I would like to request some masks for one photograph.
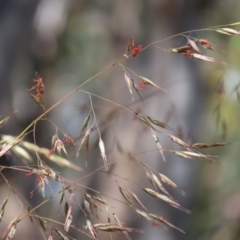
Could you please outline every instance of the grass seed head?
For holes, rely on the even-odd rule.
[[[107,157],[106,156],[104,143],[101,137],[99,139],[99,148],[101,153],[101,157],[102,156],[105,168],[106,172],[107,171],[109,170],[107,162]]]

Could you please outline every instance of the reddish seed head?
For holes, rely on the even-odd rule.
[[[129,41],[126,45],[126,53],[129,54],[131,50],[135,45],[135,40],[132,36]]]
[[[33,82],[37,84],[36,85],[32,87],[32,88],[28,90],[30,94],[33,99],[42,106],[44,105],[45,100],[44,96],[45,88],[43,83],[42,78],[37,76],[33,81]],[[31,94],[30,92],[31,92],[34,91],[34,94]]]
[[[211,43],[207,40],[203,39],[200,39],[198,40],[200,44],[205,45]]]
[[[202,39],[200,39],[198,40],[201,45],[208,49],[213,50],[214,50],[214,45],[210,42],[208,40]]]
[[[184,54],[186,57],[193,58],[193,53],[190,51],[186,51]]]
[[[142,89],[146,89],[146,84],[147,86],[146,82],[142,81],[140,81],[139,84],[139,88]]]
[[[133,49],[132,52],[132,56],[134,57],[138,55],[138,54],[142,49],[142,45],[139,45]]]

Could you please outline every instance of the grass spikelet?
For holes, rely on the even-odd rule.
[[[191,47],[198,53],[200,53],[200,51],[195,42],[189,38],[188,37],[188,42]]]
[[[190,156],[186,154],[185,154],[181,151],[173,151],[171,152],[178,156],[184,158],[188,159],[192,159],[192,156]]]
[[[152,135],[156,143],[162,157],[164,162],[166,162],[166,160],[162,149],[161,145],[159,141],[159,139],[156,134],[152,128],[150,128],[152,133]]]
[[[145,168],[146,175],[148,179],[155,189],[157,190],[155,183],[152,177],[152,174]]]
[[[133,88],[143,103],[143,100],[140,94],[137,86],[134,81],[132,77],[131,76],[131,81]]]
[[[86,222],[87,226],[87,227],[89,230],[91,234],[94,238],[95,239],[96,239],[97,233],[96,229],[95,228],[90,220],[90,219],[87,218]]]
[[[171,195],[169,193],[164,187],[159,179],[155,174],[151,173],[152,177],[153,180],[161,191],[167,196],[172,199]]]
[[[152,127],[147,118],[148,117],[143,114],[138,113],[136,112],[135,114],[138,118],[144,125],[148,127]]]
[[[220,147],[226,146],[231,144],[229,143],[195,143],[191,145],[190,146],[190,147],[196,149],[205,148]]]
[[[86,129],[90,120],[91,116],[90,113],[91,115],[91,111],[89,111],[89,113],[85,119],[82,126],[80,133],[80,136],[81,138]]]
[[[31,208],[28,204],[27,209],[29,216],[29,218],[31,222],[32,224],[33,222],[33,217],[31,215],[30,210],[31,212]]]
[[[164,224],[169,227],[173,228],[185,234],[185,232],[181,229],[170,223],[164,219],[163,220],[162,216],[158,216],[153,214],[149,214],[149,216],[158,221]]]
[[[6,197],[1,208],[0,213],[0,223],[4,215],[5,209],[5,207],[9,199],[9,197]]]
[[[64,228],[64,229],[67,233],[71,224],[73,216],[72,218],[72,206],[69,206],[65,221]]]
[[[184,196],[186,195],[185,192],[178,188],[178,187],[174,182],[164,175],[160,173],[159,174],[160,178],[162,181],[163,182],[170,186],[171,186],[177,190],[178,191]]]
[[[10,118],[10,116],[5,117],[4,119],[0,120],[0,127],[4,126],[3,125],[7,123],[7,122]]]
[[[129,228],[121,227],[117,225],[111,225],[107,223],[104,225],[103,223],[101,226],[96,224],[94,225],[96,229],[101,231],[108,232],[127,232],[125,231],[130,232],[138,232],[140,231],[135,229]]]
[[[187,151],[182,151],[182,153],[190,157],[197,158],[201,158],[211,160],[215,161],[213,160],[215,159],[211,159],[215,156],[200,154],[202,153],[198,153]]]
[[[126,72],[124,72],[124,76],[127,83],[128,88],[130,93],[132,97],[133,102],[134,100],[132,88],[131,85],[132,87],[132,81],[130,75]]]
[[[220,28],[216,30],[216,32],[221,33],[227,35],[231,35],[229,36],[234,35],[240,35],[240,31],[234,30],[236,29],[228,28]]]
[[[16,221],[18,220],[14,221],[11,225],[10,231],[6,239],[7,240],[12,240],[16,232],[16,228],[18,221]]]
[[[44,231],[47,231],[45,225],[45,223],[42,218],[38,216],[37,218],[39,223],[39,224]]]
[[[173,207],[183,211],[190,214],[192,212],[184,208],[178,203],[168,197],[153,190],[149,188],[142,188],[143,190],[151,196],[161,200],[167,203]]]
[[[169,126],[165,123],[154,118],[149,116],[146,116],[149,121],[150,119],[150,122],[159,127],[165,129],[173,131],[175,130]]]
[[[154,226],[158,226],[157,220],[156,222],[151,216],[150,217],[148,213],[138,209],[134,209],[137,213],[137,214],[145,219],[150,222],[152,222],[150,223]]]
[[[91,213],[90,204],[85,198],[84,203],[85,209],[87,210],[90,215]]]
[[[167,91],[157,85],[153,82],[147,78],[142,76],[139,76],[139,77],[145,84],[150,85],[166,93],[167,93]]]
[[[106,156],[104,143],[101,137],[99,139],[99,148],[101,153],[101,157],[102,156],[105,168],[106,172],[107,171],[109,170],[107,162],[107,157]]]
[[[102,204],[106,205],[106,201],[105,200],[95,196],[92,196],[92,200],[93,199],[101,204]]]
[[[89,138],[93,128],[94,124],[91,125],[91,126],[86,132],[82,140],[80,145],[77,150],[76,156],[78,157],[79,155],[79,153],[82,147],[82,145],[89,141]]]
[[[189,148],[190,146],[190,145],[186,143],[179,138],[175,136],[168,134],[168,135],[172,141],[173,141],[179,145],[185,148]]]
[[[49,155],[53,155],[51,154],[54,153],[57,151],[59,155],[61,155],[61,151],[63,151],[66,155],[69,159],[69,157],[66,150],[64,145],[62,141],[59,138],[57,133],[57,129],[56,132],[53,136],[51,142],[51,149]]]
[[[224,52],[224,51],[217,49],[215,45],[209,41],[205,39],[198,39],[197,41],[205,48],[211,50],[213,50],[219,52]]]
[[[199,54],[195,53],[191,53],[190,57],[191,56],[193,58],[200,60],[211,62],[216,62],[214,58]]]
[[[92,196],[88,194],[84,194],[84,196],[92,205],[94,209],[99,209],[100,207],[99,203],[98,205],[97,203],[94,199],[93,196]]]
[[[171,52],[178,53],[184,53],[192,49],[192,46],[185,46],[178,48],[174,48],[170,49]]]
[[[128,191],[131,195],[133,200],[138,204],[145,210],[147,211],[147,209],[142,203],[137,196],[137,195],[129,190]]]
[[[131,198],[126,190],[119,186],[118,187],[120,192],[124,198],[130,206],[133,206],[133,203]]]

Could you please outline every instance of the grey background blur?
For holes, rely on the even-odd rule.
[[[6,127],[1,129],[4,134],[16,135],[41,113],[41,109],[31,100],[26,90],[31,88],[35,70],[43,77],[46,90],[47,105],[50,106],[85,80],[123,56],[128,38],[133,36],[138,44],[145,45],[183,31],[239,21],[240,2],[236,0],[225,1],[197,0],[193,1],[155,0],[80,1],[52,0],[33,1],[27,0],[0,0],[0,113],[3,118],[17,110]],[[213,111],[217,104],[221,102],[221,116],[227,124],[226,142],[239,142],[239,107],[236,96],[231,91],[239,80],[239,37],[228,37],[218,34],[201,32],[191,35],[196,38],[206,38],[225,50],[224,54],[209,53],[228,61],[230,65],[224,68],[219,65],[190,60],[176,54],[166,53],[152,47],[126,63],[133,71],[150,79],[166,89],[170,94],[157,93],[150,88],[141,92],[143,97],[147,97],[144,103],[138,103],[132,107],[161,120],[165,118],[170,109],[174,109],[168,124],[177,130],[181,127],[184,140],[191,142],[212,142],[221,141],[222,129],[217,127],[216,118]],[[206,153],[220,155],[219,164],[211,164],[201,161],[190,161],[174,157],[166,153],[167,163],[163,165],[159,152],[154,151],[138,156],[158,171],[163,173],[176,182],[188,195],[184,198],[173,192],[174,197],[185,207],[191,210],[192,214],[188,215],[155,200],[140,191],[136,185],[117,179],[120,183],[136,192],[151,212],[161,215],[167,220],[186,231],[184,235],[172,229],[156,229],[118,202],[108,199],[109,204],[116,207],[115,212],[127,226],[145,230],[145,234],[131,234],[132,239],[162,239],[166,240],[183,239],[216,240],[239,239],[240,202],[239,179],[239,149],[237,145],[206,152]],[[103,128],[102,132],[108,155],[109,161],[119,160],[112,171],[117,174],[149,187],[143,170],[137,161],[127,159],[119,161],[125,153],[134,153],[155,148],[154,142],[148,132],[128,113],[124,112]],[[89,103],[88,96],[78,92],[48,115],[58,126],[73,137],[77,137],[86,114],[82,109]],[[84,89],[105,97],[128,107],[132,102],[121,67],[117,67],[87,84]],[[97,174],[81,183],[122,200],[113,178],[102,174]],[[75,179],[99,167],[102,163],[93,136],[90,148],[89,166],[86,172],[80,173],[70,170],[56,168],[66,178]],[[36,185],[35,181],[19,175],[12,183],[35,206],[43,200],[40,194],[36,191],[33,199],[29,199],[29,193]],[[37,227],[28,220],[21,222],[14,239],[44,239]],[[36,129],[37,143],[41,146],[49,148],[52,135],[56,132],[54,127],[41,121]],[[107,112],[117,107],[96,98],[92,98],[99,123],[105,123]],[[39,214],[64,222],[64,213],[58,214],[59,197],[40,210]],[[2,232],[11,220],[20,214],[19,205],[13,197],[6,210],[5,217],[0,226]],[[218,80],[223,78],[226,89],[224,98],[214,95]],[[176,38],[163,43],[163,47],[179,47],[185,43],[183,38]],[[83,214],[76,205],[73,223],[79,225],[85,225]],[[164,134],[160,139],[164,148],[171,148],[175,147]],[[7,186],[1,184],[0,200],[4,199],[9,191]],[[82,234],[71,231],[72,236],[77,239],[89,239]],[[84,152],[79,159],[73,161],[84,167]],[[115,234],[112,239],[123,239],[123,234]],[[60,187],[52,183],[52,187],[56,192]],[[109,235],[104,235],[99,239],[111,239]],[[79,194],[78,199],[80,204],[82,199]],[[118,141],[119,147],[113,146]],[[18,165],[17,159],[13,164]]]

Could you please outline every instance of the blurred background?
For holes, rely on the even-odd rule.
[[[42,109],[33,101],[26,90],[32,88],[35,71],[42,77],[45,85],[46,104],[48,108],[86,80],[116,61],[122,58],[127,43],[132,36],[137,45],[145,45],[184,31],[205,28],[239,21],[240,2],[236,0],[223,1],[201,0],[190,1],[156,0],[141,1],[137,0],[100,1],[82,0],[43,0],[39,1],[21,0],[0,0],[0,112],[1,118],[11,115],[15,110],[7,125],[1,128],[1,134],[17,135],[42,113]],[[240,169],[238,144],[202,151],[205,153],[220,156],[215,163],[204,160],[189,160],[177,157],[170,153],[166,153],[166,164],[161,158],[150,132],[132,114],[105,100],[92,96],[93,105],[109,162],[114,161],[109,175],[99,172],[83,180],[81,184],[104,194],[105,198],[112,210],[126,226],[144,230],[144,234],[140,233],[130,233],[131,239],[198,240],[230,240],[239,239],[240,229],[240,202],[239,179]],[[146,77],[165,89],[168,93],[157,90],[151,86],[139,91],[144,101],[140,101],[136,93],[134,104],[127,87],[122,66],[118,65],[84,85],[82,90],[90,92],[132,109],[163,121],[181,134],[181,138],[188,143],[201,142],[239,142],[239,96],[238,89],[240,77],[239,64],[240,36],[228,36],[209,31],[200,31],[189,34],[196,39],[207,39],[216,45],[220,52],[205,50],[202,54],[213,57],[220,61],[227,62],[226,65],[189,59],[179,54],[165,52],[153,46],[135,57],[124,61],[123,65],[129,68],[138,75]],[[82,124],[89,111],[89,96],[81,92],[77,92],[49,113],[48,117],[59,129],[76,139],[79,135]],[[143,161],[157,171],[169,177],[186,193],[185,197],[168,189],[175,199],[184,207],[192,211],[191,215],[187,214],[147,195],[134,181],[145,187],[151,187],[144,170],[139,161]],[[87,168],[85,165],[86,154],[82,149],[79,158],[74,158],[74,149],[68,148],[73,163],[83,168],[82,172],[51,165],[64,178],[74,180],[84,176],[103,165],[98,146],[98,136],[95,130],[90,139]],[[140,217],[125,204],[120,203],[124,200],[119,192],[116,180],[120,186],[127,188],[136,193],[151,213],[158,214],[187,233],[183,234],[173,229],[155,228],[148,222]],[[19,193],[19,199],[23,202],[24,196],[34,207],[43,201],[41,193],[35,190],[32,200],[28,193],[37,186],[36,179],[27,177],[22,173],[8,171],[3,173]],[[40,227],[26,219],[20,223],[14,239],[43,239],[48,233],[42,233]],[[57,130],[49,121],[39,121],[35,132],[38,146],[51,148],[51,139]],[[65,219],[63,205],[59,211],[60,195],[38,210],[38,214],[64,223]],[[6,207],[5,214],[0,226],[1,233],[11,221],[25,211],[12,194],[11,200]],[[77,226],[86,226],[86,219],[80,208],[83,198],[80,192],[75,197],[78,203],[74,205],[73,224]],[[186,42],[186,37],[169,38],[157,46],[167,49],[184,46]],[[163,149],[181,149],[168,138],[166,130],[158,134]],[[1,186],[0,203],[9,194],[9,188],[2,178]],[[19,159],[15,159],[4,156],[1,160],[2,165],[20,165]],[[51,189],[46,190],[46,198],[62,188],[58,183],[50,182]],[[71,229],[69,235],[76,239],[91,239],[83,233]],[[125,237],[122,233],[100,235],[99,239],[121,239]],[[99,220],[93,215],[92,219],[93,223],[108,221],[104,210],[99,213]],[[129,71],[136,83],[139,79]],[[34,141],[31,133],[26,140]],[[83,191],[95,194],[83,187]],[[125,157],[133,154],[136,158]],[[114,196],[113,200],[105,196]],[[82,227],[82,231],[89,232]]]

